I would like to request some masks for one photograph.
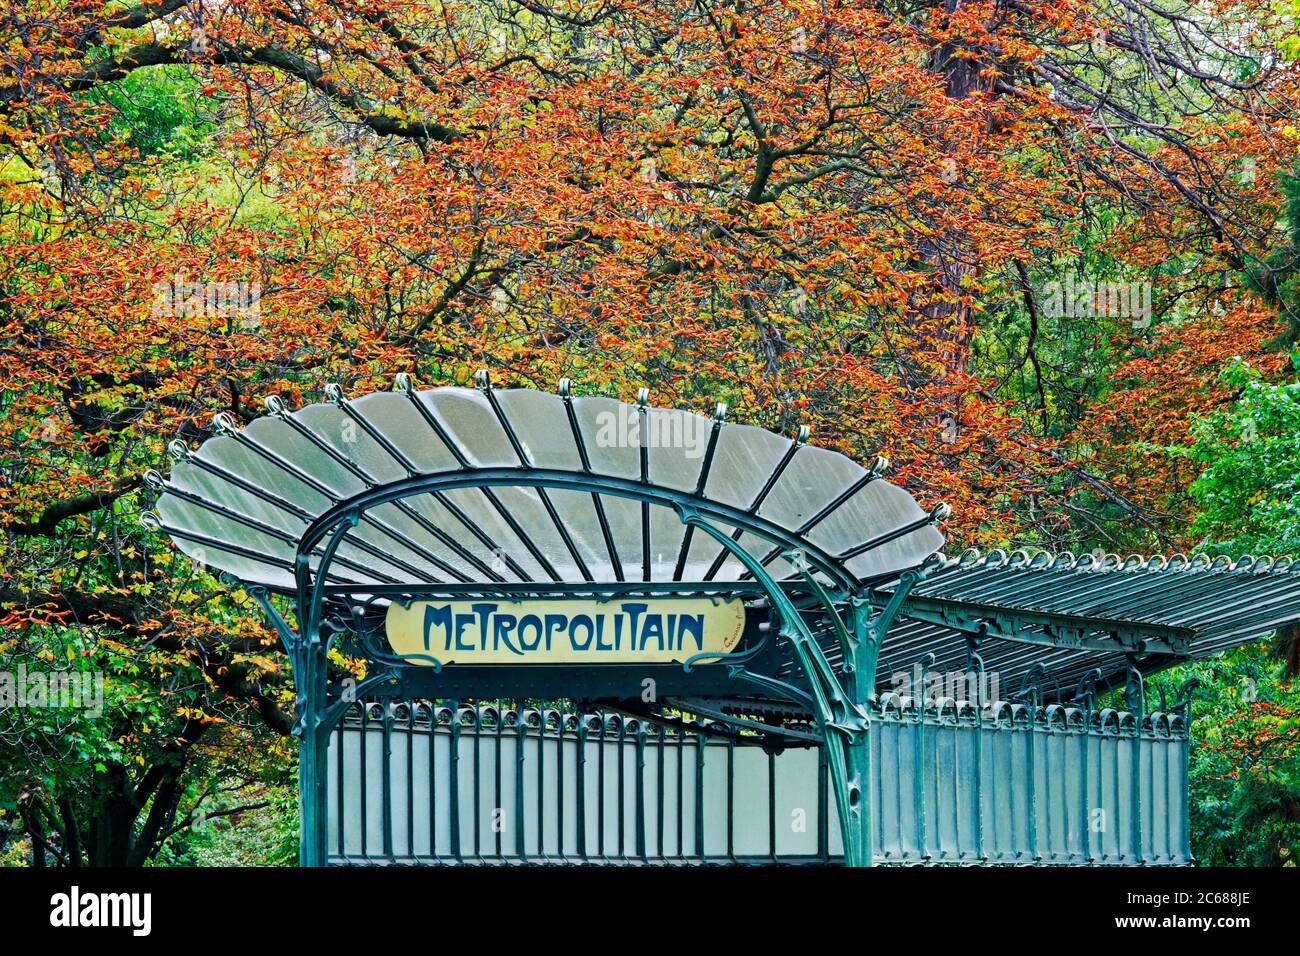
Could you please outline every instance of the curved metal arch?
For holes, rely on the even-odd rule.
[[[300,536],[294,567],[301,568],[322,540],[344,522],[354,523],[369,509],[422,494],[467,488],[502,487],[550,488],[611,495],[666,507],[680,513],[683,506],[693,512],[747,532],[777,545],[779,550],[797,550],[846,593],[857,593],[863,584],[836,557],[810,541],[756,515],[686,492],[640,481],[590,473],[551,469],[490,467],[416,475],[369,489],[339,502],[318,516]],[[320,560],[311,575],[321,579],[327,572],[333,554]],[[932,524],[934,519],[928,516],[904,528],[903,533]],[[356,586],[359,593],[367,591],[364,585]]]

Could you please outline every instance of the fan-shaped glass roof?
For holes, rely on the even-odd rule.
[[[301,544],[314,567],[320,561],[327,529],[349,510],[359,518],[345,533],[327,573],[328,583],[364,592],[366,587],[481,583],[624,582],[740,582],[750,575],[719,543],[683,524],[678,510],[687,506],[723,526],[779,580],[798,575],[784,556],[795,548],[816,569],[850,585],[915,567],[944,544],[934,515],[923,511],[908,492],[882,479],[883,460],[866,469],[841,454],[746,425],[601,397],[575,397],[532,390],[448,387],[417,391],[402,377],[396,390],[348,400],[331,387],[328,401],[290,412],[273,398],[269,414],[240,429],[225,415],[217,416],[218,434],[195,451],[173,445],[179,459],[166,482],[150,476],[161,492],[153,520],[188,555],[248,583],[287,593],[295,589],[295,558]]]
[[[330,594],[383,603],[383,595],[511,590],[540,594],[672,584],[757,596],[763,591],[733,554],[683,519],[697,516],[724,530],[779,581],[803,584],[804,570],[886,605],[906,572],[929,562],[923,579],[907,594],[880,654],[877,687],[923,660],[938,671],[966,668],[973,647],[986,670],[999,673],[1006,693],[1024,681],[1051,682],[1042,693],[1060,699],[1088,681],[1098,688],[1124,682],[1132,667],[1144,673],[1243,643],[1300,619],[1300,564],[1286,559],[1128,558],[994,552],[935,558],[944,541],[935,525],[947,509],[924,512],[906,491],[882,479],[883,459],[866,469],[843,455],[755,427],[724,423],[724,407],[712,418],[596,397],[488,387],[417,390],[401,376],[394,391],[349,400],[331,386],[325,401],[292,412],[272,398],[268,414],[239,429],[227,416],[217,416],[218,434],[194,451],[174,442],[177,462],[168,480],[149,474],[160,498],[147,520],[168,533],[185,553],[250,585],[294,594],[298,566],[315,575],[332,543],[337,545],[322,582]],[[833,666],[841,653],[826,608],[812,604],[807,619]],[[775,673],[798,682],[798,666],[789,657]]]

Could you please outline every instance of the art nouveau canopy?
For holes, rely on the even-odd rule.
[[[240,428],[225,414],[216,417],[217,434],[195,451],[175,442],[171,476],[147,475],[160,498],[144,521],[168,534],[187,555],[240,581],[275,625],[291,658],[298,693],[304,865],[330,860],[328,780],[343,716],[361,699],[575,699],[672,726],[692,714],[703,732],[777,751],[818,743],[835,804],[845,863],[869,866],[886,836],[872,816],[887,771],[871,732],[892,701],[941,724],[948,705],[896,680],[917,670],[980,675],[978,693],[961,704],[981,736],[1011,710],[1054,723],[1046,704],[1066,703],[1091,736],[1096,693],[1122,684],[1140,726],[1146,673],[1262,636],[1300,617],[1300,567],[1285,559],[1132,558],[1005,554],[942,556],[945,505],[925,512],[907,491],[885,480],[883,458],[865,468],[838,453],[750,426],[726,423],[724,405],[711,418],[598,397],[494,389],[481,373],[474,388],[417,389],[402,375],[393,391],[350,399],[331,386],[324,401],[292,412],[272,398],[268,414]],[[1146,859],[1155,806],[1132,792],[1131,836],[1119,858]],[[365,659],[365,679],[353,687],[330,664],[330,650]],[[937,752],[925,758],[917,736],[917,788],[945,765]],[[293,625],[274,597],[294,596]],[[974,805],[985,803],[976,769]],[[1186,859],[1166,846],[1161,859]],[[1127,754],[1146,753],[1134,737]]]
[[[887,601],[903,572],[930,562],[928,575],[905,600],[878,663],[878,685],[932,652],[939,668],[964,666],[974,638],[985,667],[1000,672],[1003,690],[1014,690],[1032,675],[1046,676],[1045,696],[1069,696],[1086,676],[1102,687],[1122,682],[1131,665],[1145,672],[1255,639],[1300,616],[1300,566],[1287,559],[1129,558],[992,552],[945,559],[938,524],[945,510],[923,511],[908,492],[884,479],[884,459],[865,469],[841,454],[751,426],[725,423],[723,408],[712,418],[602,398],[485,387],[416,390],[404,376],[395,390],[350,400],[331,388],[327,401],[290,412],[272,399],[269,414],[240,429],[225,414],[217,417],[218,434],[195,452],[174,444],[177,461],[157,503],[157,522],[187,554],[242,581],[285,594],[297,593],[299,555],[314,573],[341,514],[356,513],[357,523],[343,530],[322,583],[324,600],[377,607],[417,593],[510,594],[636,593],[643,584],[657,592],[762,595],[750,570],[718,541],[679,519],[682,506],[716,521],[788,591],[803,593],[811,576],[841,599],[857,592]],[[810,614],[832,664],[840,662],[831,627]],[[797,669],[787,654],[779,674],[798,680]]]

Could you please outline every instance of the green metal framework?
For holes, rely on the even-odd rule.
[[[354,704],[333,734],[329,764],[329,860],[332,865],[648,864],[824,865],[844,862],[844,848],[830,792],[829,763],[814,731],[782,748],[750,746],[725,720],[664,723],[608,711],[580,713],[509,701],[474,706],[396,699]],[[1185,692],[1168,710],[1145,715],[1097,707],[1095,701],[1042,707],[1004,702],[988,710],[945,700],[928,705],[886,693],[870,707],[873,775],[870,788],[873,858],[879,864],[1184,866],[1191,862],[1186,786],[1188,698]]]
[[[794,480],[807,432],[791,443],[751,428],[727,446],[722,405],[709,424],[701,462],[677,474],[643,442],[623,474],[611,458],[600,469],[566,382],[557,399],[524,392],[496,394],[483,374],[478,391],[443,409],[399,376],[396,398],[354,404],[331,386],[328,403],[291,414],[273,399],[269,415],[242,431],[220,417],[217,436],[196,453],[176,444],[173,477],[145,476],[160,495],[157,512],[144,518],[194,556],[225,568],[247,589],[276,628],[292,663],[297,692],[303,865],[327,863],[327,757],[331,737],[354,704],[368,696],[490,699],[508,695],[592,700],[670,725],[683,700],[748,742],[807,745],[804,722],[815,724],[849,866],[871,865],[872,707],[901,658],[881,658],[886,637],[907,663],[928,654],[931,665],[998,670],[1015,679],[1034,707],[1086,696],[1109,686],[1140,687],[1143,673],[1257,636],[1298,617],[1300,569],[1282,561],[1244,565],[992,554],[949,561],[936,555],[944,506],[926,514],[906,494],[879,481],[885,461],[863,470],[831,455]],[[750,622],[740,649],[723,657],[699,655],[678,665],[548,668],[533,666],[445,666],[434,658],[400,658],[384,648],[378,616],[388,602],[470,596],[561,597],[579,594],[601,598],[694,594],[742,596],[750,603]],[[355,688],[330,677],[327,653],[336,647],[368,658],[368,678]],[[652,556],[652,529],[665,511],[681,525],[674,560]],[[840,469],[838,483],[802,504],[788,500],[812,471]],[[618,521],[639,511],[639,570],[620,540]],[[664,688],[664,698],[647,706],[636,699],[647,672]],[[889,514],[876,528],[860,527],[863,499]],[[652,414],[643,392],[631,413],[645,425]],[[725,474],[715,466],[725,444],[738,465]],[[743,466],[750,449],[768,470],[749,476]],[[584,537],[572,520],[579,502],[591,520]],[[277,606],[276,595],[294,598],[294,625]],[[534,421],[531,432],[514,426],[511,410]],[[457,434],[447,424],[453,414],[466,416]],[[1222,617],[1242,613],[1241,626],[1225,626]],[[491,436],[471,450],[466,434]],[[383,417],[402,417],[404,434]]]
[[[327,680],[327,655],[336,638],[350,632],[341,626],[327,627],[327,596],[352,596],[350,592],[326,586],[329,568],[345,533],[359,523],[361,514],[376,504],[455,486],[474,486],[478,477],[488,486],[511,483],[539,487],[600,488],[601,493],[674,505],[684,524],[716,540],[742,562],[779,617],[779,635],[796,653],[809,691],[803,692],[746,669],[744,663],[728,664],[731,678],[746,678],[801,704],[809,702],[820,732],[845,845],[846,866],[871,865],[869,805],[864,796],[870,770],[868,699],[874,692],[873,680],[856,681],[855,674],[875,675],[880,644],[910,589],[933,565],[903,572],[893,598],[877,611],[841,567],[814,549],[795,556],[807,591],[838,638],[846,681],[832,668],[789,589],[773,578],[761,561],[712,520],[727,519],[734,527],[799,552],[799,541],[738,511],[719,515],[716,508],[669,489],[649,490],[593,476],[484,474],[425,476],[337,506],[316,522],[300,540],[296,562],[298,582],[296,632],[278,612],[264,588],[249,589],[280,634],[292,663],[300,701],[297,731],[301,738],[299,785],[303,803],[301,863],[310,867],[326,863],[326,760],[330,736],[355,698],[332,697]],[[413,665],[390,658],[376,662],[388,665],[355,689],[355,696],[398,678],[393,670]],[[642,593],[681,593],[684,582],[646,583],[632,590]],[[401,589],[407,599],[439,596],[445,592],[427,586]],[[503,686],[528,682],[528,673],[515,673],[499,677]],[[840,587],[838,601],[819,579],[819,571]],[[319,563],[313,569],[309,555],[322,540],[326,541]],[[533,593],[548,594],[550,589],[533,587]],[[580,674],[572,682],[580,688]]]

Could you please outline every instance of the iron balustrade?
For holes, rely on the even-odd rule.
[[[328,856],[330,864],[834,864],[844,852],[821,747],[764,751],[759,737],[722,738],[691,727],[666,726],[614,713],[580,714],[543,709],[410,701],[357,703],[332,735],[329,755]],[[872,703],[871,815],[875,863],[1190,865],[1186,772],[1189,745],[1185,714],[1152,713],[1143,719],[1115,710],[999,703],[982,710],[946,699],[922,708],[909,698],[887,694]]]

